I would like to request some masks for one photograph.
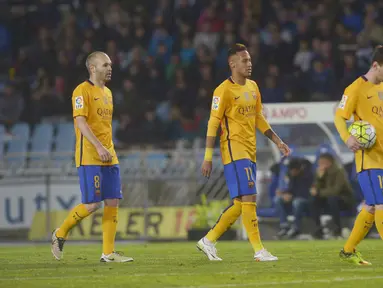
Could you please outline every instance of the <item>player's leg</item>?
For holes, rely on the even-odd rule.
[[[223,260],[217,256],[217,251],[215,245],[216,241],[220,238],[222,234],[230,228],[233,223],[235,223],[241,214],[242,210],[241,200],[235,198],[239,196],[238,192],[238,183],[237,181],[234,163],[232,163],[225,165],[224,170],[227,185],[231,198],[233,201],[222,213],[214,226],[208,233],[205,237],[198,241],[197,248],[201,251],[207,256],[209,260],[214,261],[218,261]]]
[[[383,240],[383,192],[382,194],[383,186],[383,169],[374,169],[369,171],[370,180],[373,190],[375,202],[375,224],[379,234],[382,240]]]
[[[356,252],[356,248],[358,244],[362,241],[369,231],[372,226],[374,222],[375,215],[375,205],[376,201],[373,187],[373,183],[371,180],[371,171],[367,170],[359,173],[358,176],[358,180],[365,198],[365,204],[360,212],[356,218],[353,229],[340,254],[341,259],[354,264],[359,265],[370,265],[370,263],[362,259],[360,253]]]
[[[119,167],[117,164],[112,166],[105,166],[101,168],[102,174],[101,172],[100,183],[102,198],[104,201],[104,210],[102,222],[103,238],[103,252],[100,261],[103,262],[130,262],[134,259],[125,256],[120,253],[115,251],[115,237],[117,229],[118,219],[118,211],[119,201],[122,197],[120,173]]]
[[[242,221],[247,233],[250,242],[253,247],[255,253],[254,258],[257,261],[273,261],[278,260],[278,258],[270,254],[263,246],[260,235],[258,224],[258,220],[256,210],[256,164],[248,160],[240,160],[235,162],[237,171],[236,175],[238,179],[239,186],[238,188],[240,196],[239,196],[242,202]]]
[[[63,250],[64,244],[68,236],[69,231],[81,221],[99,208],[101,203],[101,199],[100,190],[97,186],[95,179],[100,176],[101,170],[100,166],[80,166],[78,169],[80,184],[80,188],[82,196],[82,203],[78,205],[71,210],[66,218],[60,227],[53,231],[52,236],[52,243],[51,250],[54,257],[59,261],[63,256]]]

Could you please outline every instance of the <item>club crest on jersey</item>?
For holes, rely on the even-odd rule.
[[[339,109],[343,109],[345,108],[348,97],[347,95],[343,95],[343,96],[338,106]]]
[[[84,107],[83,96],[79,96],[75,97],[75,110],[82,109]]]
[[[213,96],[212,105],[212,110],[218,110],[220,101],[220,97],[218,96]]]
[[[379,91],[378,94],[379,99],[383,101],[383,91]]]
[[[257,92],[253,91],[251,92],[254,100],[256,100],[256,93]]]

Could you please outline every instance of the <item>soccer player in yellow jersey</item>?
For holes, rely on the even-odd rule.
[[[271,254],[262,246],[257,220],[256,209],[256,128],[273,141],[285,156],[289,155],[290,151],[288,147],[273,131],[263,115],[262,110],[261,94],[257,85],[254,81],[247,79],[251,74],[251,59],[246,47],[240,44],[236,44],[229,50],[228,61],[232,76],[219,85],[214,92],[207,134],[205,157],[202,167],[202,173],[205,177],[209,177],[212,169],[212,159],[213,149],[218,128],[221,124],[220,147],[227,186],[233,203],[224,210],[214,227],[210,230],[208,234],[197,243],[197,248],[205,254],[211,261],[220,261],[215,248],[215,243],[224,232],[242,215],[242,220],[255,253],[254,257],[255,261],[274,261],[279,259]]]
[[[72,100],[75,131],[76,137],[75,160],[79,175],[82,203],[72,209],[61,226],[53,232],[51,250],[55,259],[60,260],[63,256],[63,248],[69,232],[77,223],[94,212],[101,206],[101,202],[104,201],[104,212],[102,221],[103,237],[103,251],[100,262],[129,262],[134,260],[114,251],[114,245],[117,226],[119,200],[122,196],[119,166],[112,139],[112,128],[113,100],[111,91],[105,86],[106,82],[110,81],[112,72],[112,64],[110,58],[104,52],[94,52],[87,57],[86,64],[89,74],[89,80],[85,81],[76,87],[73,93]]]
[[[359,265],[369,265],[371,264],[363,259],[360,253],[356,251],[356,247],[366,235],[372,226],[374,222],[381,237],[383,240],[383,187],[382,183],[383,171],[383,61],[383,46],[378,46],[375,50],[372,59],[372,63],[368,72],[354,81],[351,85],[347,87],[337,109],[334,121],[339,134],[350,150],[355,151],[355,161],[358,174],[358,180],[365,198],[365,204],[355,220],[354,226],[352,231],[340,254],[341,259]],[[371,148],[363,151],[356,138],[350,135],[347,128],[346,121],[352,117],[356,120],[361,120],[366,121],[375,127],[377,139],[375,145]]]

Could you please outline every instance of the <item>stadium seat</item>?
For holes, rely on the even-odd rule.
[[[146,154],[145,163],[148,170],[148,168],[151,170],[160,170],[165,169],[168,163],[168,158],[166,154],[161,152],[148,152],[150,153]]]
[[[29,139],[23,139],[13,138],[15,139],[11,139],[8,143],[8,147],[6,155],[7,168],[14,169],[18,169],[24,167],[27,158],[28,140]]]
[[[55,140],[55,152],[53,158],[56,167],[71,163],[70,161],[73,159],[75,140],[74,128],[72,123],[60,123],[57,127],[57,134]]]
[[[53,125],[48,123],[43,123],[45,124],[40,124],[36,126],[32,136],[31,139],[31,151],[30,160],[34,161],[36,160],[40,160],[47,157],[50,153],[52,148],[53,138],[53,131],[54,133]]]
[[[16,139],[24,140],[28,141],[29,140],[30,132],[30,128],[28,124],[24,123],[17,123],[19,124],[15,124],[11,129],[11,133],[14,137]]]
[[[125,173],[130,174],[129,176],[133,174],[139,173],[142,167],[141,166],[141,157],[140,153],[129,153],[128,155],[120,156],[119,159],[121,171],[121,174]]]
[[[26,162],[30,131],[29,125],[25,123],[18,123],[11,128],[11,132],[12,136],[8,142],[8,148],[6,154],[5,153],[6,159],[5,159],[7,169],[16,170],[24,167]]]

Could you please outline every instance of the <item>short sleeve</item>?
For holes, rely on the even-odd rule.
[[[214,136],[215,138],[220,123],[224,115],[226,109],[227,103],[227,98],[225,95],[225,85],[219,85],[215,90],[213,94],[210,117],[209,119],[207,132],[207,136]]]
[[[351,85],[351,86],[347,87],[344,93],[336,111],[336,115],[340,116],[347,120],[351,118],[351,117],[354,113],[356,109],[357,99],[358,101],[358,95],[357,91],[358,91],[355,87]]]
[[[213,96],[211,108],[211,117],[216,117],[214,118],[222,119],[223,116],[226,108],[227,102],[225,95],[225,90],[224,85],[220,85],[220,86],[216,88],[213,94]]]
[[[78,86],[74,91],[72,97],[73,117],[81,116],[88,117],[88,109],[89,101],[88,92],[86,88],[82,86]]]

